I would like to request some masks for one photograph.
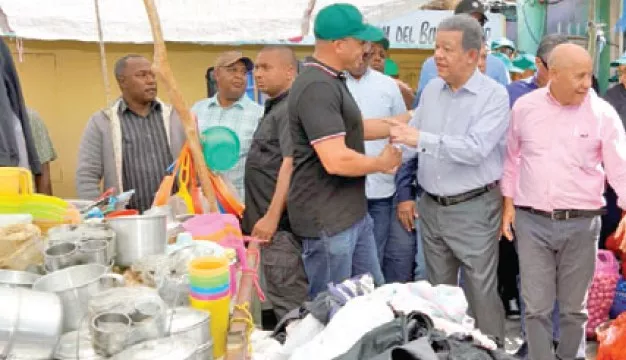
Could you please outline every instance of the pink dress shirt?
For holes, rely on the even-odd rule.
[[[605,172],[609,182],[618,195],[618,204],[622,209],[626,208],[626,136],[623,125],[616,111],[591,89],[581,106],[562,106],[551,96],[547,87],[532,92],[519,99],[513,107],[507,141],[507,148],[501,184],[502,192],[505,197],[513,198],[515,206],[526,206],[545,211],[564,209],[598,209],[604,206]]]

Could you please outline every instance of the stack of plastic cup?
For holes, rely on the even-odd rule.
[[[194,259],[189,266],[190,295],[190,303],[193,308],[200,310],[209,312],[211,315],[211,322],[210,326],[214,344],[213,351],[215,359],[219,358],[224,355],[226,348],[226,340],[229,322],[229,315],[231,294],[230,289],[230,275],[229,262],[227,256],[221,257],[203,257]]]

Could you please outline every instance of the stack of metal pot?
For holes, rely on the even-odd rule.
[[[115,233],[107,223],[86,223],[78,225],[63,225],[50,229],[48,233],[48,240],[47,245],[44,251],[44,271],[49,273],[76,265],[87,264],[98,264],[109,267],[113,265],[116,252],[116,238]]]

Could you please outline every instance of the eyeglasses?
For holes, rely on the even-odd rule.
[[[539,57],[540,60],[543,65],[546,69],[550,69],[548,67],[548,64],[543,58]]]

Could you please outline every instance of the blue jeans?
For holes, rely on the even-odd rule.
[[[312,299],[319,293],[326,290],[329,283],[339,283],[351,277],[367,273],[371,274],[376,285],[385,284],[378,258],[373,228],[373,222],[370,216],[366,215],[365,217],[347,229],[339,233],[329,236],[323,233],[317,238],[303,238],[303,252],[302,257],[309,284],[309,295]]]
[[[374,235],[376,242],[377,251],[384,277],[387,283],[401,282],[402,283],[413,281],[414,264],[416,249],[415,238],[412,233],[405,230],[398,218],[396,213],[397,203],[394,196],[389,198],[373,199],[368,200],[368,211],[374,223]]]

